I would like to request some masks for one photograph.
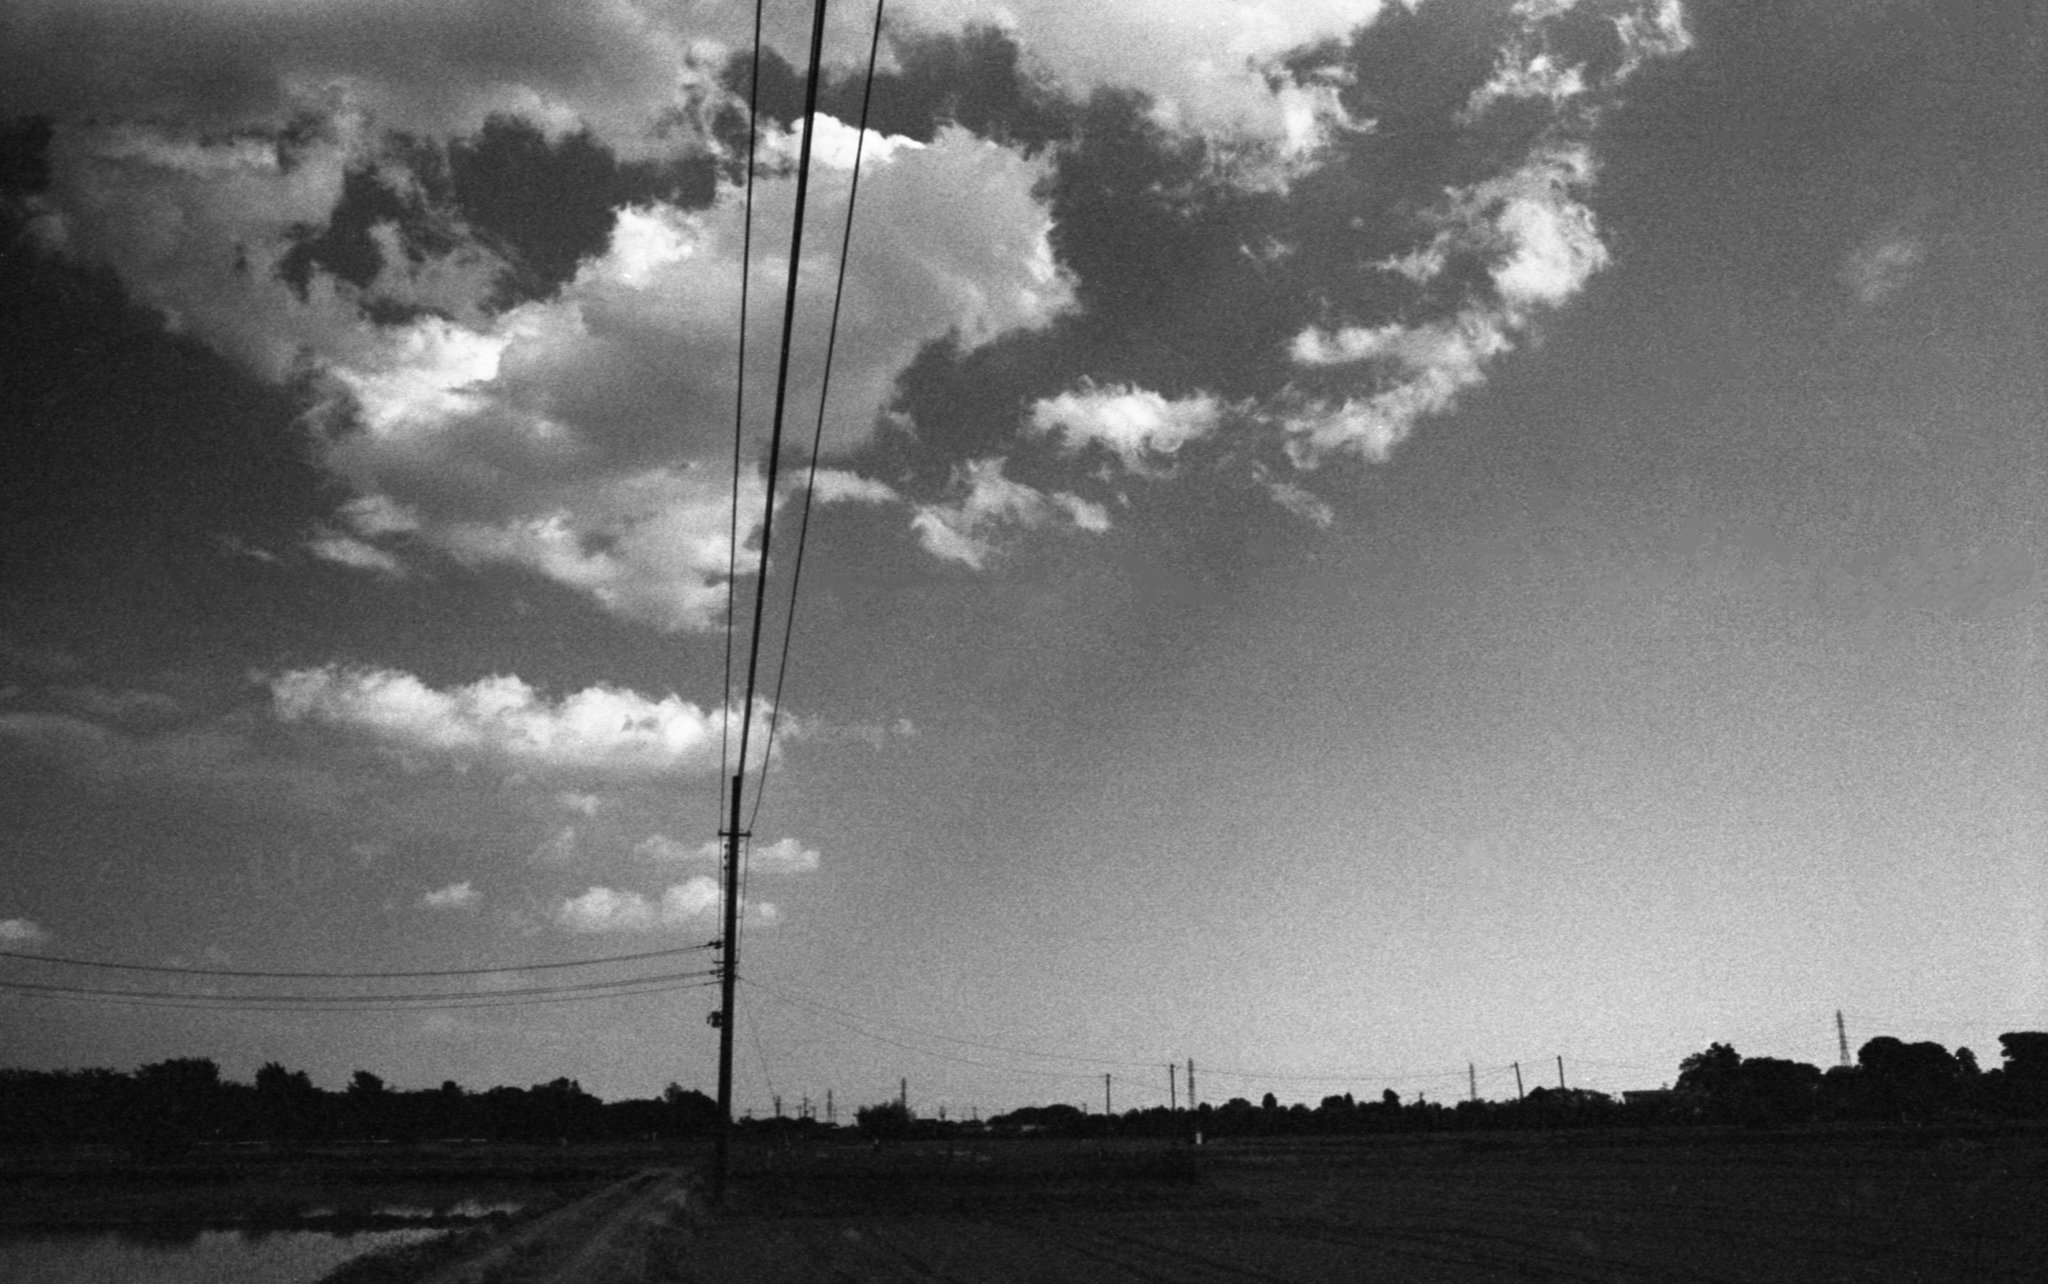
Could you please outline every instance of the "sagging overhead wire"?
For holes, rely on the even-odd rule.
[[[860,182],[862,161],[882,31],[885,0],[877,0],[859,117],[839,259],[822,366],[820,391],[810,450],[791,573],[780,654],[770,704],[762,765],[746,827],[751,832],[761,807],[782,703],[781,696],[787,673],[824,428],[827,415],[834,357]],[[741,890],[745,887],[743,864]]]
[[[493,975],[587,967],[679,956],[714,947],[713,941],[695,945],[597,958],[472,968],[395,971],[320,971],[232,969],[169,965],[153,965],[6,950],[0,950],[0,957],[47,964],[143,973],[249,979],[357,980],[427,978]]]
[[[552,986],[528,987],[501,990],[374,994],[279,994],[256,991],[219,994],[162,990],[119,990],[16,981],[0,981],[0,988],[16,992],[83,997],[116,997],[173,1000],[194,1004],[276,1003],[346,1009],[361,1005],[406,1005],[452,1001],[499,1000],[521,997],[614,990],[639,985],[701,980],[714,975],[709,969]]]
[[[172,998],[149,997],[143,992],[79,989],[70,993],[52,993],[21,989],[20,983],[0,983],[0,993],[19,998],[223,1012],[310,1013],[374,1013],[535,1006],[548,1004],[595,1001],[703,988],[716,982],[702,980],[639,985],[620,981],[618,987],[600,992],[508,998],[496,997],[487,992],[464,999],[438,1001],[371,1003],[342,1007],[331,1004],[305,1004],[286,1001],[234,1002],[207,1000],[195,995]]]
[[[744,209],[731,485],[723,695],[724,714],[721,724],[721,748],[717,816],[718,826],[723,824],[724,783],[728,774],[732,701],[734,637],[736,626],[736,588],[739,536],[739,507],[744,421],[746,360],[751,268],[751,245],[758,132],[758,110],[764,0],[756,0],[749,91]],[[760,572],[766,573],[765,550]]]

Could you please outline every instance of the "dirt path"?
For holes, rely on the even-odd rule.
[[[675,1278],[701,1217],[702,1201],[691,1173],[684,1169],[650,1170],[604,1188],[508,1232],[460,1262],[444,1266],[425,1277],[421,1284],[625,1284]]]

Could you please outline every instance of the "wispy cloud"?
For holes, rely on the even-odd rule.
[[[1867,307],[1883,304],[1904,291],[1918,274],[1929,253],[1924,237],[1905,227],[1890,227],[1867,236],[1849,253],[1842,268],[1841,279],[1858,302]]]
[[[51,933],[34,921],[26,918],[0,919],[0,943],[15,945],[30,945],[43,943],[51,939]]]
[[[1110,527],[1107,511],[1100,505],[1066,492],[1044,492],[1004,476],[1006,459],[994,457],[972,461],[956,473],[955,486],[960,496],[951,502],[918,505],[911,523],[926,551],[943,560],[955,561],[980,570],[997,550],[997,535],[1005,528],[1038,529],[1062,514],[1075,529],[1100,533]]]
[[[423,894],[418,903],[421,908],[440,910],[449,909],[470,909],[480,904],[484,897],[466,880]]]

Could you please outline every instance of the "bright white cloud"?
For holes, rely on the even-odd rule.
[[[578,896],[564,899],[557,907],[553,919],[562,927],[578,934],[622,931],[641,932],[683,925],[716,909],[721,895],[716,881],[706,876],[696,876],[668,888],[656,899],[640,893],[595,886]]]
[[[351,532],[320,532],[312,551],[347,565],[396,574],[401,560],[379,537],[399,532],[469,563],[509,562],[589,595],[610,611],[666,629],[708,628],[722,615],[731,550],[729,464],[743,201],[728,187],[709,210],[687,212],[658,203],[618,211],[611,241],[554,297],[488,316],[482,309],[501,266],[460,240],[430,300],[414,289],[399,296],[443,311],[402,326],[374,327],[358,314],[356,288],[315,272],[303,299],[277,274],[296,227],[324,224],[350,163],[396,164],[365,129],[312,148],[290,167],[257,142],[216,142],[163,126],[69,127],[59,135],[55,208],[73,252],[105,262],[172,322],[276,381],[310,372],[324,389],[322,460],[360,495],[341,515]],[[927,147],[891,139],[867,153],[860,249],[849,265],[825,449],[837,453],[865,441],[901,373],[925,346],[945,338],[968,350],[1012,331],[1041,327],[1072,304],[1072,288],[1051,255],[1049,213],[1035,194],[1047,164],[952,128]],[[813,414],[835,267],[833,238],[813,236],[802,268],[791,406]],[[780,309],[759,307],[749,337],[750,443],[765,438]],[[794,177],[771,173],[756,187],[756,245],[788,244]],[[827,227],[842,217],[850,186],[836,146],[824,149],[810,190],[811,216]],[[751,286],[757,299],[779,298],[786,264],[771,253],[756,255]],[[742,483],[743,539],[752,534],[765,495],[751,467]],[[881,501],[879,483],[825,482],[827,497]],[[820,137],[852,132],[821,121]]]
[[[939,29],[971,22],[995,23],[1013,33],[1033,64],[1080,97],[1100,87],[1134,87],[1154,97],[1160,118],[1193,130],[1251,136],[1283,144],[1300,141],[1302,104],[1275,90],[1263,74],[1283,53],[1324,39],[1339,38],[1375,20],[1384,7],[1382,0],[1178,0],[1173,4],[1087,0],[906,0],[897,14]]]
[[[1027,423],[1032,431],[1061,437],[1070,451],[1095,442],[1118,455],[1128,469],[1143,470],[1151,456],[1172,456],[1188,442],[1212,434],[1221,420],[1222,404],[1213,394],[1197,393],[1171,401],[1157,392],[1125,385],[1090,386],[1034,402]]]
[[[49,939],[51,934],[35,921],[24,918],[0,919],[0,943],[12,945],[27,945],[43,943]]]
[[[595,686],[551,701],[518,678],[501,674],[442,692],[399,670],[327,666],[285,672],[270,679],[274,713],[282,722],[319,724],[358,736],[399,755],[466,766],[474,763],[636,778],[716,768],[723,713],[708,712],[673,695],[655,699],[610,686]]]
[[[814,498],[818,503],[852,502],[878,504],[898,502],[901,497],[894,488],[881,481],[864,477],[850,471],[820,467],[814,479]]]
[[[465,880],[421,895],[419,906],[428,909],[463,909],[472,908],[481,903],[482,894],[475,889],[470,881]]]

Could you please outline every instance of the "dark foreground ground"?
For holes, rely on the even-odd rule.
[[[1801,1134],[1604,1133],[1242,1142],[1193,1150],[1021,1144],[753,1155],[725,1212],[708,1222],[672,1278],[705,1282],[780,1280],[1143,1281],[1939,1281],[2048,1280],[2048,1137],[2039,1134],[1903,1131]]]
[[[727,1206],[705,1208],[701,1148],[427,1148],[196,1157],[154,1170],[78,1157],[0,1166],[0,1233],[26,1224],[177,1225],[199,1212],[214,1224],[290,1207],[369,1208],[409,1188],[417,1200],[525,1198],[527,1212],[400,1258],[345,1266],[340,1279],[360,1284],[427,1280],[442,1284],[837,1281],[1418,1281],[2048,1281],[2048,1131],[1927,1129],[1787,1133],[1607,1132],[1240,1141],[1216,1144],[1050,1142],[740,1145]]]

